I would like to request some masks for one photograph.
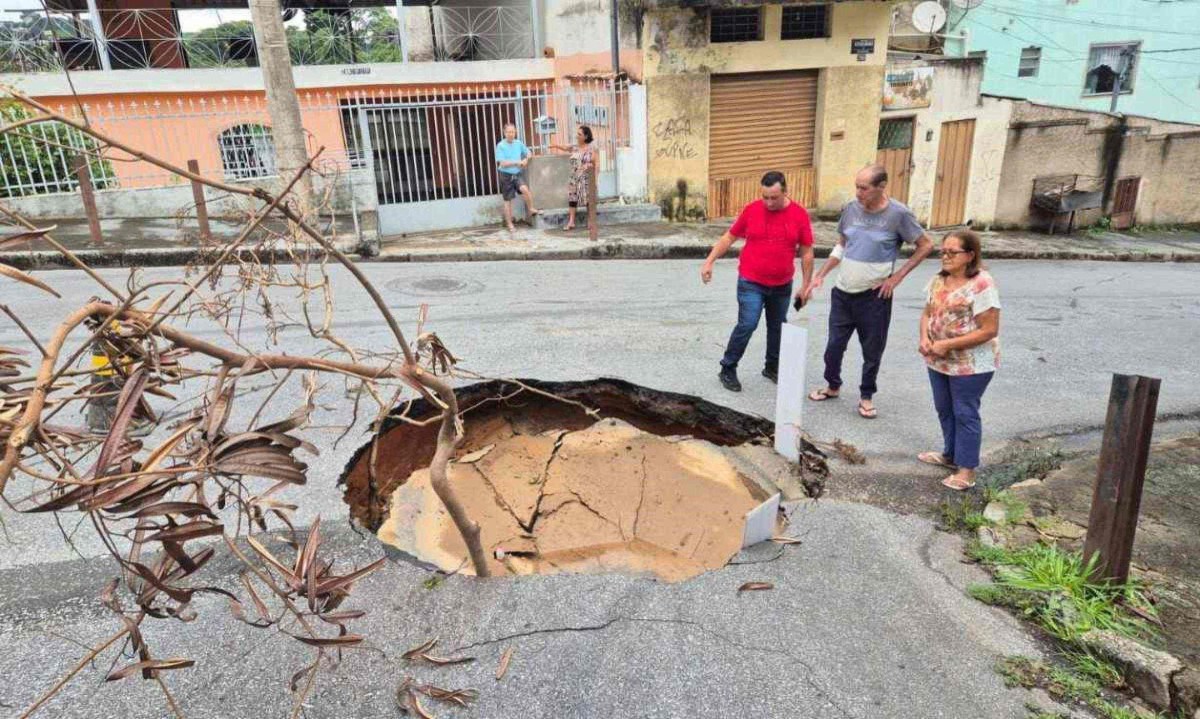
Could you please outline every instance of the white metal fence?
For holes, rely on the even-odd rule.
[[[459,88],[441,91],[417,90],[406,94],[354,97],[346,109],[356,118],[350,153],[356,160],[368,160],[374,170],[380,204],[414,203],[495,195],[499,190],[494,153],[508,122],[518,127],[518,136],[536,155],[560,151],[553,146],[573,146],[577,128],[587,125],[593,134],[592,148],[602,172],[611,172],[615,166],[616,149],[628,145],[627,85],[591,79],[562,85],[517,85],[498,88]]]

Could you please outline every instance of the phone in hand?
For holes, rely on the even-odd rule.
[[[793,308],[798,311],[805,305],[805,299],[802,294],[801,296],[798,296],[794,299]]]

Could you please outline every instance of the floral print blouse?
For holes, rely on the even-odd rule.
[[[977,316],[990,309],[999,309],[1001,305],[995,281],[987,271],[981,271],[962,286],[953,290],[947,289],[943,275],[935,275],[926,288],[929,317],[927,330],[930,341],[955,339],[980,328]],[[927,365],[937,372],[954,376],[981,374],[995,371],[999,365],[999,337],[969,349],[952,350],[944,357],[925,356]]]

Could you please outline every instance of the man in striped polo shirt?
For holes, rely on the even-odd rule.
[[[857,331],[863,355],[863,363],[858,412],[865,419],[877,417],[873,397],[877,390],[876,381],[890,323],[894,289],[933,251],[933,244],[908,207],[886,196],[887,172],[881,165],[871,165],[858,172],[855,179],[856,198],[844,207],[838,225],[839,241],[809,287],[807,297],[820,287],[825,276],[840,265],[837,282],[832,292],[827,346],[824,357],[826,386],[808,395],[813,402],[839,397],[842,380],[841,374],[842,360],[852,334]],[[895,266],[903,242],[914,242],[917,247],[910,258],[898,271]]]

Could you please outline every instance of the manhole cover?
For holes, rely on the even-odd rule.
[[[547,390],[598,409],[602,418],[586,415],[576,406],[526,394],[516,399],[512,387],[477,385],[460,390],[460,402],[475,409],[466,415],[467,436],[449,469],[451,479],[480,530],[493,575],[546,573],[647,572],[673,582],[724,566],[742,547],[746,515],[780,489],[780,480],[791,474],[790,466],[767,445],[770,423],[693,398],[655,391],[613,380],[585,383],[544,383]],[[388,431],[373,460],[359,453],[346,474],[347,496],[355,514],[376,530],[380,539],[403,554],[446,571],[464,571],[465,546],[429,484],[428,462],[437,426],[398,425]],[[377,462],[377,476],[389,478],[364,495],[365,463]]]
[[[481,282],[450,277],[440,276],[435,276],[411,280],[397,279],[387,283],[386,287],[390,290],[404,294],[419,296],[452,296],[473,294],[481,291],[484,287]]]

